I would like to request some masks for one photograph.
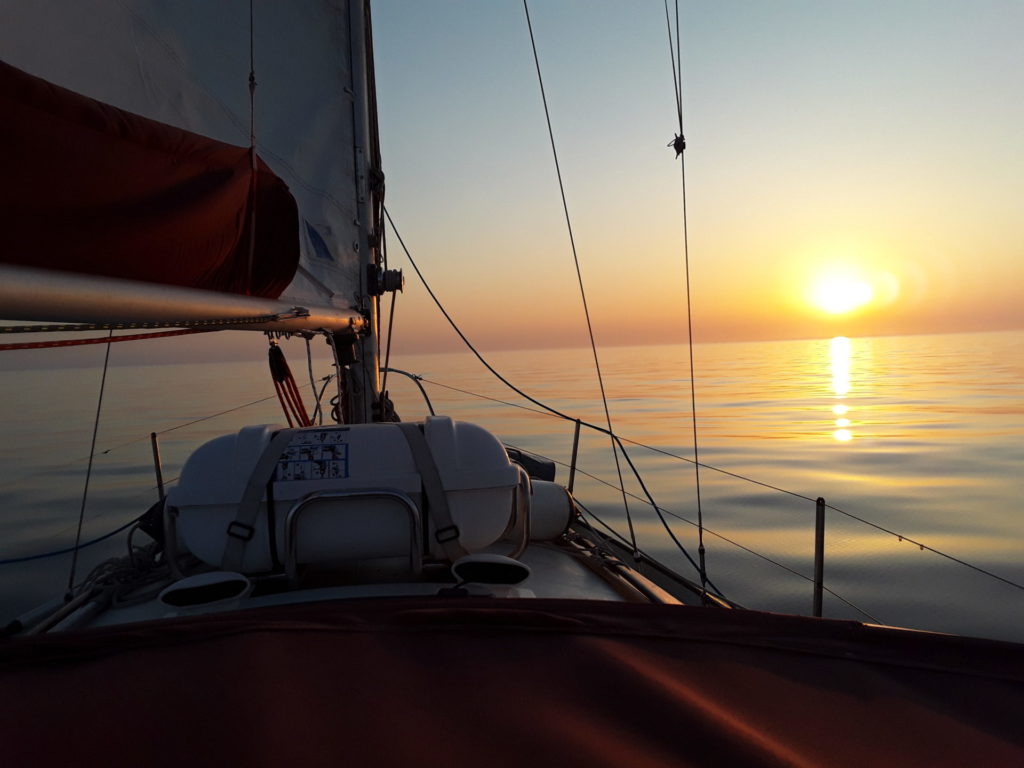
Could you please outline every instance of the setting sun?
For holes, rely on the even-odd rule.
[[[816,307],[830,314],[844,314],[867,304],[873,298],[873,291],[869,284],[858,277],[843,273],[828,273],[817,278],[810,288],[810,301]]]

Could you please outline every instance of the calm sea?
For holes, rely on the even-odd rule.
[[[698,345],[695,349],[700,502],[710,579],[729,597],[747,607],[786,612],[811,613],[815,497],[837,508],[826,515],[825,615],[910,627],[1024,641],[1024,590],[974,570],[951,557],[1022,585],[1024,577],[1024,332]],[[174,479],[190,449],[208,439],[246,424],[281,422],[279,406],[271,399],[175,430],[171,428],[274,394],[269,378],[262,362],[110,368],[83,538],[100,536],[145,510],[156,497],[149,432],[160,432],[165,476]],[[0,456],[0,560],[59,549],[74,541],[100,373],[89,369],[12,371],[9,356],[0,377],[4,432]],[[694,557],[697,549],[697,493],[686,347],[605,348],[601,355],[613,423],[669,525]],[[520,406],[534,407],[498,383],[467,353],[393,357],[392,366],[421,375],[435,411],[482,423],[511,444],[569,463],[574,424]],[[604,418],[589,349],[493,353],[487,357],[517,386],[560,411],[600,425]],[[604,522],[625,532],[626,519],[608,437],[583,428],[575,495]],[[0,566],[0,619],[59,593],[67,578],[68,556]],[[690,577],[696,574],[668,537],[626,462],[621,462],[637,544]],[[403,419],[421,418],[427,407],[412,381],[391,373],[387,383]],[[117,537],[85,551],[83,570],[125,547]],[[301,342],[285,345],[300,384],[308,379]],[[318,361],[316,375],[326,375],[327,365]]]

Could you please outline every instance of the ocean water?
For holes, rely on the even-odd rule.
[[[643,487],[620,460],[637,545],[690,577],[697,575],[646,500],[651,495],[684,548],[697,558],[698,487],[709,578],[730,598],[749,608],[807,614],[811,609],[815,498],[826,499],[825,595],[824,615],[914,628],[1024,641],[1024,588],[1024,543],[1024,332],[696,345],[696,441],[701,467],[695,467],[687,348],[677,346],[609,348],[600,352],[613,425],[645,482]],[[113,529],[145,510],[157,498],[149,433],[158,431],[165,478],[174,479],[189,451],[204,441],[247,424],[283,421],[263,362],[111,367],[108,378],[93,475],[86,504],[85,541]],[[0,447],[0,561],[70,546],[80,508],[100,371],[80,368],[17,371],[8,357],[0,378],[4,438]],[[575,424],[537,410],[497,381],[470,354],[394,355],[391,365],[419,375],[436,411],[483,424],[509,443],[556,459],[562,482],[567,481]],[[508,379],[539,401],[582,421],[603,425],[604,417],[589,349],[500,352],[486,356]],[[599,519],[626,534],[627,520],[608,437],[583,427],[574,493]],[[6,618],[60,592],[68,579],[68,555],[0,566],[0,618]],[[422,418],[427,408],[413,381],[392,372],[387,385],[403,419]],[[103,558],[125,551],[120,535],[83,552],[80,574]],[[307,380],[301,342],[285,344],[300,384]],[[317,377],[328,371],[325,361],[316,361]]]

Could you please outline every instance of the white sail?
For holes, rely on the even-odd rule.
[[[107,0],[0,0],[0,57],[9,64],[55,84],[131,112],[236,146],[250,145],[250,54],[254,63],[256,83],[254,109],[257,154],[287,183],[299,206],[300,268],[280,299],[302,305],[358,306],[361,280],[359,252],[366,249],[367,153],[359,125],[365,118],[365,93],[361,29],[356,28],[364,11],[362,2],[310,0],[253,3],[251,28],[249,0],[134,0],[120,3]]]

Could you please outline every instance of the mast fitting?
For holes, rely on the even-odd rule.
[[[371,296],[380,296],[387,292],[404,291],[404,277],[401,269],[386,269],[374,264],[368,264],[367,269],[367,290]]]

